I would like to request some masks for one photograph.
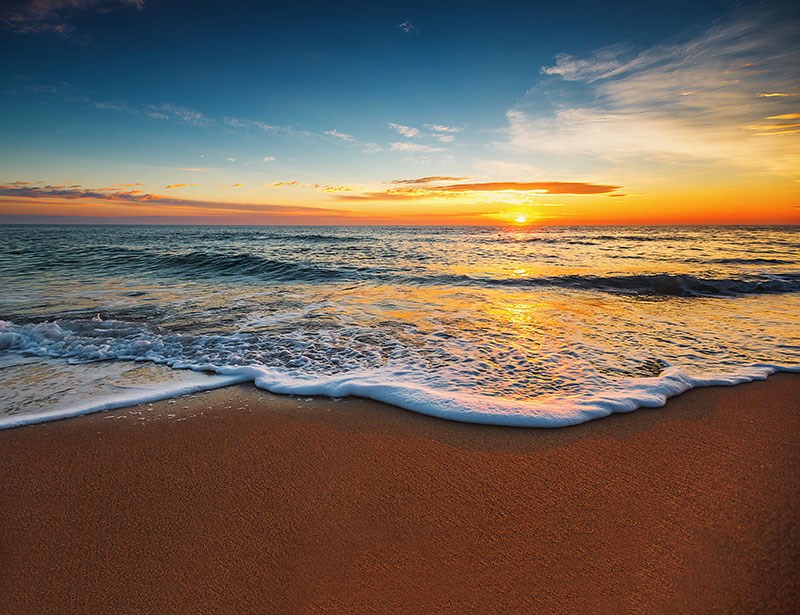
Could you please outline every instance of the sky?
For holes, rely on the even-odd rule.
[[[800,224],[800,6],[796,2],[688,1],[646,3],[639,0],[547,2],[282,2],[134,0],[9,0],[0,9],[0,223],[370,224],[559,225],[594,224]]]

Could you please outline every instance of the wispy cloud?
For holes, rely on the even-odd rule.
[[[698,36],[637,51],[615,46],[582,58],[566,54],[556,56],[555,65],[542,67],[543,81],[533,88],[524,102],[508,111],[507,147],[524,153],[572,157],[582,155],[619,162],[645,159],[665,163],[702,162],[737,166],[749,171],[796,175],[800,166],[800,148],[794,139],[759,139],[747,128],[765,117],[786,114],[793,103],[792,96],[761,96],[765,93],[796,94],[798,90],[796,67],[800,64],[800,48],[796,43],[797,19],[765,11],[742,10],[717,23]],[[558,87],[566,81],[583,83],[580,98],[575,88]],[[549,99],[553,111],[542,111],[542,103]]]
[[[179,183],[175,184],[166,185],[164,189],[172,189],[197,186],[199,184],[195,183]]]
[[[554,181],[532,182],[490,182],[462,184],[427,185],[446,178],[442,177],[422,178],[418,180],[397,180],[392,183],[407,184],[418,184],[418,187],[392,189],[380,192],[367,192],[337,196],[337,199],[345,201],[380,201],[438,199],[455,199],[477,193],[513,192],[540,195],[607,195],[617,190],[622,186],[596,184],[584,182],[566,182]],[[449,178],[454,180],[460,178]]]
[[[106,101],[102,102],[94,102],[93,104],[95,108],[103,110],[107,110],[126,113],[133,114],[138,114],[138,111],[132,108],[125,103],[119,102],[111,102]]]
[[[445,149],[417,143],[403,142],[394,142],[390,144],[390,151],[412,152],[438,152],[447,151]]]
[[[263,158],[263,161],[267,163],[275,162],[278,159],[274,156],[268,155]]]
[[[405,137],[410,138],[416,137],[420,135],[420,130],[417,128],[389,122],[387,125],[395,130],[401,135]]]
[[[484,192],[491,191],[519,191],[534,192],[542,194],[555,194],[586,195],[610,193],[620,188],[620,186],[604,185],[582,182],[544,181],[546,182],[490,182],[466,184],[454,184],[434,187],[433,190],[440,191],[456,191],[463,192],[480,191]]]
[[[346,142],[354,142],[355,139],[352,135],[333,129],[331,130],[325,131],[325,135],[331,136]]]
[[[221,201],[205,201],[174,198],[157,194],[145,193],[138,190],[111,192],[100,189],[86,188],[78,185],[68,186],[51,186],[35,187],[17,182],[0,185],[0,198],[5,198],[39,200],[39,199],[72,201],[76,200],[105,202],[170,206],[168,210],[183,209],[198,209],[237,212],[299,214],[310,213],[327,214],[348,212],[346,210],[315,207],[311,206],[252,203],[233,203]]]
[[[350,192],[356,190],[356,187],[348,185],[322,184],[316,183],[307,183],[296,180],[287,180],[283,181],[273,182],[266,184],[266,188],[298,188],[315,190],[329,193]]]
[[[464,128],[458,127],[448,126],[440,124],[427,124],[427,123],[423,126],[428,130],[435,132],[456,133],[461,132]]]
[[[406,20],[397,26],[400,30],[407,34],[414,34],[418,33],[418,29],[410,21]]]
[[[451,182],[464,180],[469,178],[462,177],[442,176],[431,176],[415,179],[393,180],[391,184],[407,184],[411,185],[416,184],[428,184],[438,182]]]
[[[149,117],[155,119],[172,121],[178,123],[183,123],[199,127],[209,127],[215,122],[201,113],[185,107],[178,106],[171,104],[161,104],[159,105],[150,105],[145,113]]]
[[[72,36],[74,29],[70,22],[77,14],[93,11],[108,11],[124,7],[142,9],[145,5],[145,0],[10,0],[0,11],[0,29],[10,30],[22,34],[49,32],[64,36]]]
[[[270,133],[282,132],[288,129],[280,126],[268,124],[264,122],[239,118],[230,116],[224,116],[223,121],[225,125],[235,128],[249,129],[258,129]]]

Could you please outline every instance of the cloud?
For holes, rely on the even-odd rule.
[[[400,30],[407,34],[414,34],[418,33],[418,30],[410,21],[406,20],[397,26]]]
[[[123,7],[130,7],[141,10],[145,5],[145,0],[30,0],[26,1],[18,0],[11,0],[0,12],[0,29],[9,30],[22,34],[35,34],[45,32],[50,32],[64,36],[71,36],[75,28],[69,23],[75,16],[81,13],[93,11],[101,11],[106,12]]]
[[[420,132],[418,128],[411,127],[390,122],[389,121],[388,126],[396,130],[400,134],[405,137],[410,138],[416,137],[420,135]]]
[[[253,129],[258,129],[270,133],[286,132],[290,130],[289,128],[269,124],[259,121],[243,119],[229,116],[224,116],[223,121],[224,124],[234,128]]]
[[[522,191],[530,191],[545,194],[562,194],[581,195],[602,194],[612,192],[620,188],[620,186],[595,184],[582,182],[566,182],[551,181],[547,182],[493,182],[466,184],[455,184],[435,187],[431,190],[444,191],[457,191],[461,192],[470,191],[503,191],[507,190]]]
[[[132,108],[125,103],[119,102],[93,102],[95,108],[103,110],[108,110],[132,114],[138,114],[138,111]]]
[[[621,187],[613,185],[604,185],[582,182],[563,182],[555,181],[533,182],[491,182],[464,184],[424,185],[444,179],[460,179],[441,176],[411,180],[396,180],[391,183],[404,184],[417,184],[422,186],[414,188],[393,189],[382,192],[369,192],[353,195],[341,195],[336,198],[344,201],[393,200],[450,199],[462,197],[471,193],[487,193],[504,191],[529,192],[541,195],[608,195]]]
[[[395,184],[427,184],[436,182],[451,181],[460,181],[468,178],[463,177],[438,176],[430,176],[416,179],[394,180],[390,183]]]
[[[765,119],[780,120],[795,120],[800,119],[800,113],[786,113],[788,114],[784,114],[769,116]]]
[[[267,184],[267,187],[272,188],[277,188],[295,186],[303,186],[298,180],[292,180],[290,181],[284,181],[274,182]]]
[[[208,170],[210,170],[206,168],[194,167],[182,167],[177,169],[189,172],[204,172]]]
[[[523,102],[507,111],[507,141],[498,145],[521,153],[573,159],[580,155],[621,164],[651,163],[726,166],[753,172],[796,176],[800,167],[800,148],[792,136],[785,139],[760,139],[746,128],[766,116],[790,113],[791,97],[757,97],[759,93],[797,92],[795,67],[800,65],[800,47],[794,42],[799,25],[797,18],[773,12],[740,9],[698,35],[636,51],[619,46],[606,48],[584,58],[560,53],[553,65],[541,68],[542,80],[533,87]]]
[[[36,200],[46,200],[57,206],[56,200],[69,200],[100,201],[108,203],[118,203],[158,205],[167,205],[171,208],[215,210],[261,213],[316,213],[320,214],[347,213],[347,210],[341,210],[299,205],[283,205],[252,203],[233,203],[222,201],[204,201],[174,198],[156,194],[144,193],[138,190],[107,193],[98,189],[85,188],[80,186],[67,188],[54,186],[36,187],[22,187],[18,181],[0,186],[0,197]]]
[[[440,142],[445,143],[449,143],[454,141],[455,139],[456,138],[451,135],[437,135],[436,137]]]
[[[764,98],[775,98],[792,97],[797,95],[793,93],[773,92],[771,93],[757,93],[756,96]]]
[[[171,104],[162,104],[158,105],[149,105],[148,109],[144,114],[153,119],[172,121],[178,123],[183,123],[199,127],[208,127],[215,123],[212,119],[208,118],[201,113],[187,108],[178,106]]]
[[[339,131],[335,129],[331,130],[327,130],[324,134],[334,137],[346,142],[352,142],[356,140],[352,135],[345,133]]]
[[[236,160],[236,158],[234,157],[228,157],[227,156],[226,161],[231,162],[235,162]]]
[[[263,159],[264,162],[268,163],[276,161],[278,159],[274,156],[265,156]]]
[[[26,82],[25,78],[19,78],[28,91],[57,98],[72,103],[92,107],[99,110],[119,112],[135,116],[141,116],[160,121],[170,121],[200,127],[209,127],[222,125],[239,130],[258,130],[271,134],[300,138],[320,137],[320,134],[287,126],[275,125],[260,121],[227,116],[223,116],[222,120],[211,118],[198,111],[169,103],[145,105],[137,108],[121,101],[96,101],[87,96],[76,88],[65,82],[59,82],[54,85]],[[201,159],[207,154],[200,154]]]
[[[446,151],[444,149],[416,143],[402,142],[395,142],[390,144],[390,151],[413,152],[439,152]]]
[[[434,132],[439,132],[454,133],[461,132],[463,129],[460,127],[456,127],[448,126],[440,124],[427,124],[423,124],[426,129]]]
[[[174,189],[178,188],[187,187],[197,186],[199,184],[195,183],[179,183],[175,184],[172,184],[165,186],[165,189]]]

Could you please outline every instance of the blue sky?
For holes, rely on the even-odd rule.
[[[0,120],[0,181],[100,189],[123,184],[141,184],[137,192],[195,201],[288,204],[340,209],[346,200],[334,187],[374,196],[391,189],[391,181],[431,177],[462,178],[471,185],[504,182],[579,182],[623,187],[627,194],[649,193],[670,182],[693,187],[711,168],[724,184],[738,168],[752,190],[769,189],[784,209],[796,198],[794,166],[797,141],[790,125],[780,139],[752,138],[741,146],[731,135],[764,119],[789,126],[797,109],[798,9],[790,2],[749,3],[678,1],[653,5],[637,1],[548,3],[378,2],[273,3],[146,0],[39,0],[12,3],[0,12],[0,86],[3,92]],[[460,199],[459,216],[491,216],[508,203],[544,219],[544,207],[573,207],[540,198],[546,191],[498,196],[494,188]],[[23,202],[57,195],[24,192],[22,183],[4,194],[21,216]],[[404,214],[387,201],[402,200],[395,195],[373,201],[385,218]],[[653,131],[652,148],[633,137],[643,131]],[[420,192],[409,195],[421,208],[429,208]],[[706,89],[720,74],[742,71]],[[710,129],[711,109],[723,119]],[[651,94],[667,81],[675,87]]]

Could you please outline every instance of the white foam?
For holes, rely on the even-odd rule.
[[[359,354],[337,341],[330,347],[299,339],[286,352],[300,362],[296,368],[270,366],[257,362],[258,355],[240,334],[193,337],[176,335],[159,335],[134,323],[89,320],[21,325],[0,321],[0,350],[80,362],[104,360],[144,361],[199,373],[177,382],[152,383],[73,403],[48,412],[22,412],[0,415],[0,429],[103,411],[249,381],[271,393],[336,397],[357,396],[391,404],[411,411],[453,421],[521,427],[560,427],[577,424],[616,413],[663,406],[668,398],[696,387],[730,385],[762,379],[778,371],[800,372],[800,365],[759,364],[726,366],[720,373],[694,373],[668,366],[659,376],[610,381],[604,386],[573,395],[531,397],[521,399],[485,392],[467,381],[455,382],[461,365],[449,365],[444,376],[428,377],[433,372],[414,365],[415,356],[406,349],[401,361],[377,361],[364,367],[364,353]],[[341,347],[340,360],[352,362],[337,374],[308,373],[309,365]],[[281,338],[276,346],[283,349],[288,340]]]
[[[102,397],[98,399],[90,399],[70,404],[65,407],[44,412],[0,415],[0,430],[63,419],[167,399],[201,391],[210,390],[244,382],[245,378],[234,376],[226,376],[203,374],[194,374],[194,376],[177,383],[173,382],[133,387],[119,394]]]

